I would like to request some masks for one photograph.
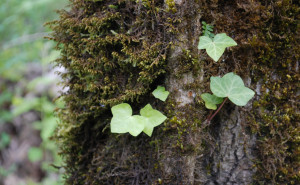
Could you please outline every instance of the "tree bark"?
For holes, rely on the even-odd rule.
[[[72,11],[62,13],[61,22],[52,22],[54,31],[53,39],[65,46],[62,50],[62,59],[58,63],[70,70],[64,78],[65,84],[71,89],[64,96],[68,106],[58,113],[62,121],[55,136],[62,149],[62,154],[66,157],[67,183],[72,184],[208,184],[251,184],[259,182],[274,183],[297,182],[295,155],[283,153],[293,149],[298,143],[291,138],[298,136],[294,131],[287,133],[285,129],[293,130],[298,127],[298,113],[286,108],[285,101],[292,102],[292,107],[296,107],[296,85],[291,85],[299,79],[299,65],[297,49],[289,50],[290,46],[296,47],[300,38],[284,35],[283,31],[294,33],[298,29],[294,20],[298,5],[292,2],[248,1],[195,0],[135,1],[72,1]],[[109,123],[112,116],[110,112],[111,106],[126,101],[131,104],[135,112],[148,103],[168,116],[168,120],[162,125],[155,128],[152,138],[142,134],[136,138],[125,134],[118,135],[109,133]],[[214,76],[222,76],[229,72],[235,72],[243,78],[245,85],[256,91],[256,95],[245,107],[237,107],[228,100],[219,113],[209,123],[205,121],[210,112],[206,110],[200,97],[202,93],[209,92],[209,77]],[[225,33],[234,39],[239,45],[226,50],[218,63],[211,60],[204,51],[198,51],[197,46],[202,30],[202,21],[215,25],[214,33]],[[160,102],[151,96],[151,91],[158,85],[164,85],[170,93],[167,103]],[[277,27],[276,23],[287,24],[290,28]],[[101,77],[95,84],[90,76]],[[87,90],[83,83],[92,83]],[[85,35],[89,38],[89,43],[83,44],[86,40]],[[78,52],[83,53],[87,50],[89,54],[75,54]],[[283,112],[275,110],[278,105]],[[77,75],[78,70],[82,70],[81,76]],[[97,36],[102,39],[98,44]],[[109,85],[114,83],[117,87]]]
[[[245,119],[242,115],[242,111],[237,107],[232,106],[229,108],[234,110],[227,113],[222,112],[219,119],[212,122],[211,131],[213,136],[209,138],[215,146],[210,146],[206,149],[211,151],[208,153],[203,151],[181,156],[184,164],[182,168],[185,169],[185,179],[184,184],[251,184],[253,175],[255,171],[252,160],[254,159],[253,150],[256,137],[245,133]],[[189,10],[189,19],[177,26],[184,29],[177,35],[178,41],[174,43],[175,47],[171,52],[168,60],[170,72],[166,83],[169,90],[175,98],[176,104],[175,112],[181,112],[183,119],[190,116],[188,112],[182,112],[181,108],[190,109],[189,107],[195,108],[195,96],[205,92],[203,88],[191,89],[187,89],[186,87],[195,83],[199,84],[204,83],[204,74],[202,66],[198,71],[198,75],[193,75],[190,71],[182,74],[182,78],[178,79],[176,76],[183,66],[178,64],[184,54],[183,52],[197,46],[198,38],[193,35],[200,35],[202,23],[200,23],[201,15],[196,11],[200,6],[193,1],[176,1],[181,11],[185,13]],[[188,133],[188,137],[195,138],[200,138],[204,131],[201,129],[194,133]],[[209,174],[206,169],[210,165]],[[187,15],[180,15],[184,17]]]

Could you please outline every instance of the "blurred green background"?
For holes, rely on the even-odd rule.
[[[59,55],[59,51],[54,50],[55,43],[44,38],[52,31],[48,28],[43,26],[44,23],[59,18],[55,10],[66,8],[67,0],[0,0],[0,184],[8,185],[35,184],[50,185],[63,184],[63,179],[61,174],[63,173],[62,162],[58,154],[58,150],[56,145],[50,138],[54,131],[58,121],[54,114],[55,107],[63,107],[63,103],[59,100],[53,101],[54,98],[58,97],[59,91],[63,89],[56,84],[60,80],[55,71],[63,71],[63,69],[55,68],[52,63]]]

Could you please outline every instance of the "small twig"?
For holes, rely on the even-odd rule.
[[[212,116],[208,118],[208,122],[210,122],[220,110],[223,106],[227,100],[229,98],[227,97],[226,97],[220,106],[217,110]]]
[[[206,120],[208,120],[211,116],[213,112],[214,111],[210,111],[210,113]]]

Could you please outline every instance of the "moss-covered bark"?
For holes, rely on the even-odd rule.
[[[299,103],[299,11],[299,2],[285,0],[269,1],[177,0],[137,0],[70,0],[70,11],[60,11],[61,19],[49,23],[54,31],[51,39],[58,43],[57,48],[63,52],[56,63],[66,68],[67,72],[61,75],[69,91],[61,96],[66,103],[66,107],[57,111],[61,120],[55,136],[66,162],[66,178],[68,184],[248,184],[296,184],[299,180]],[[256,91],[254,99],[245,107],[237,107],[227,102],[223,109],[210,125],[202,124],[209,113],[205,108],[203,101],[198,97],[201,93],[209,91],[209,77],[220,75],[233,71],[241,76],[247,86]],[[135,138],[127,134],[118,135],[110,133],[109,125],[111,117],[110,106],[126,101],[131,104],[135,112],[148,103],[166,114],[169,119],[162,125],[155,129],[151,138],[143,134]],[[225,32],[237,41],[238,45],[227,50],[218,63],[213,62],[203,51],[196,50],[198,38],[201,34],[201,20],[215,25],[215,33]],[[164,85],[171,93],[166,103],[160,102],[150,95],[157,85]]]

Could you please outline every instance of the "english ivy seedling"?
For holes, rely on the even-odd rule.
[[[165,101],[167,98],[169,94],[169,92],[165,90],[165,87],[159,86],[151,93],[155,96],[153,97],[155,97],[163,101]]]
[[[152,108],[150,104],[148,104],[143,108],[139,111],[141,115],[132,115],[132,109],[130,105],[126,103],[122,103],[112,107],[111,109],[113,116],[113,117],[110,124],[111,132],[114,133],[125,133],[129,132],[131,135],[136,136],[143,132],[149,136],[150,138],[152,135],[153,131],[154,127],[155,127],[163,123],[167,118],[166,116],[165,116],[160,112]],[[158,86],[156,90],[153,93],[154,96],[162,100],[163,101],[165,101],[168,96],[169,92],[164,90],[166,89],[162,86]]]
[[[213,38],[208,37],[210,36],[200,36],[200,40],[198,45],[198,49],[206,49],[207,54],[216,62],[217,62],[224,52],[226,47],[235,46],[238,44],[231,38],[229,37],[224,33],[220,33],[222,34],[218,34]]]
[[[114,133],[125,133],[129,132],[131,135],[135,136],[139,135],[142,131],[146,134],[151,137],[154,127],[158,126],[159,125],[165,121],[167,117],[158,111],[152,108],[150,104],[148,104],[143,108],[139,111],[141,115],[132,115],[132,109],[130,105],[126,103],[122,103],[112,107],[112,111],[113,117],[110,124],[111,124],[111,132]]]
[[[211,95],[207,93],[202,94],[201,96],[205,103],[206,108],[215,110],[216,108],[216,104],[222,103],[220,107],[218,109],[213,115],[208,118],[209,122],[219,111],[222,107],[226,101],[228,99],[235,104],[239,106],[245,106],[248,102],[253,97],[255,93],[250,89],[244,86],[243,79],[242,81],[241,77],[231,72],[232,73],[228,73],[221,78],[222,77],[211,77],[210,80],[210,88],[213,93],[213,95]],[[223,98],[225,98],[224,100],[223,102]]]
[[[211,90],[215,96],[220,97],[227,97],[235,104],[239,106],[245,106],[249,100],[253,97],[255,93],[250,89],[244,86],[243,80],[237,75],[231,72],[232,73],[228,73],[221,78],[219,77],[211,77],[210,79],[211,81],[210,86]]]
[[[144,129],[145,125],[144,124],[144,120],[142,116],[136,115],[132,116],[132,109],[130,105],[126,103],[122,103],[112,107],[111,109],[113,116],[113,117],[110,124],[111,126],[111,132],[114,133],[125,133],[129,132],[131,135],[136,136],[140,134]]]

